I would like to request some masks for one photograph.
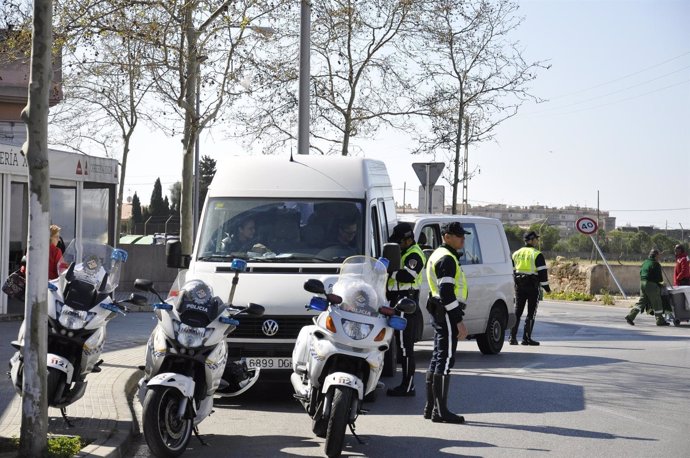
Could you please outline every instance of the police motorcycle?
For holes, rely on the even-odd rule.
[[[386,290],[388,271],[397,270],[399,263],[399,248],[397,252],[397,261],[388,264],[386,258],[377,259],[366,256],[353,256],[344,261],[331,292],[327,292],[323,282],[317,279],[309,279],[304,286],[305,290],[318,295],[312,298],[306,308],[321,312],[314,320],[314,324],[303,327],[298,336],[292,357],[293,369],[291,380],[295,393],[295,397],[303,406],[312,419],[312,429],[315,435],[326,439],[325,448],[327,457],[339,457],[342,451],[347,425],[357,440],[354,424],[359,414],[367,412],[361,407],[365,397],[376,389],[383,368],[384,354],[389,348],[394,331],[405,329],[407,319],[395,315],[396,310],[406,313],[413,313],[416,305],[411,299],[403,298],[392,308],[387,305]]]
[[[234,259],[230,267],[235,274],[228,304],[213,294],[211,287],[201,280],[184,281],[184,276],[176,281],[171,291],[178,291],[176,296],[172,296],[164,301],[154,288],[150,280],[136,279],[135,288],[155,294],[161,302],[152,305],[158,322],[147,343],[144,375],[139,382],[138,397],[143,407],[143,434],[152,453],[157,456],[174,457],[183,454],[193,431],[203,445],[196,426],[212,412],[214,393],[228,384],[222,378],[226,365],[228,355],[226,337],[241,323],[235,317],[241,314],[261,316],[265,310],[261,305],[251,303],[246,307],[232,305],[232,299],[238,280],[238,273],[246,271],[246,260]],[[256,381],[256,377],[244,380],[246,390]]]
[[[48,406],[59,408],[67,424],[71,425],[66,413],[66,407],[80,399],[84,395],[87,384],[86,377],[93,372],[100,372],[103,361],[100,357],[105,343],[107,323],[119,314],[123,315],[126,310],[122,303],[127,302],[138,303],[144,300],[142,296],[132,295],[125,301],[114,301],[113,293],[118,285],[121,269],[127,258],[127,251],[113,248],[101,242],[75,239],[70,243],[58,264],[59,277],[48,282],[48,290],[47,395]],[[10,361],[10,377],[17,392],[22,396],[23,370],[24,366],[22,352],[24,344],[25,323],[22,323],[17,340],[11,343],[17,350]]]

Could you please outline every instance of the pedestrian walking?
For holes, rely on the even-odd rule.
[[[467,338],[467,330],[462,320],[468,295],[467,281],[458,259],[458,251],[464,247],[466,232],[460,222],[452,222],[442,225],[443,244],[434,251],[427,262],[426,273],[430,291],[427,307],[432,318],[432,323],[435,333],[433,350],[429,368],[426,374],[426,404],[424,408],[424,418],[437,422],[461,424],[465,421],[463,416],[450,412],[447,407],[450,379],[450,369],[454,366],[456,349],[458,340]]]
[[[522,345],[538,346],[540,343],[532,338],[539,298],[541,289],[547,292],[551,292],[549,284],[547,267],[544,256],[536,247],[539,237],[535,231],[529,231],[524,236],[525,246],[513,253],[512,257],[514,268],[516,299],[516,322],[511,331],[509,345],[517,345],[517,335],[521,317],[526,303],[528,308],[523,331]]]
[[[668,326],[669,324],[663,316],[663,305],[661,295],[661,290],[663,286],[662,268],[658,260],[659,251],[653,248],[643,263],[640,270],[640,299],[632,308],[625,318],[628,324],[634,325],[634,320],[639,313],[651,308],[656,318],[656,326]]]
[[[419,290],[422,280],[422,273],[426,260],[424,253],[415,241],[412,226],[408,223],[403,222],[395,226],[389,241],[400,245],[401,251],[401,269],[393,272],[389,278],[388,285],[389,299],[393,305],[402,298],[407,297],[419,304]],[[423,323],[422,311],[417,307],[414,313],[408,315],[401,313],[399,314],[407,319],[407,325],[404,330],[396,332],[395,336],[401,358],[402,374],[402,381],[399,386],[387,390],[387,395],[397,397],[415,395],[414,377],[416,368],[414,349],[414,343],[418,332]]]

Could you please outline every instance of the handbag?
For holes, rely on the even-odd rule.
[[[19,270],[11,273],[5,281],[2,287],[2,291],[10,297],[17,299],[23,299],[25,294],[25,290],[26,280]]]

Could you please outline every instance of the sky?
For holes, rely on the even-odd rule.
[[[598,207],[616,217],[617,226],[653,225],[659,228],[690,230],[690,26],[690,2],[686,0],[593,1],[520,0],[520,14],[526,18],[513,37],[521,43],[527,61],[547,61],[552,65],[531,84],[531,93],[548,101],[540,104],[529,103],[522,106],[518,115],[499,126],[494,141],[471,146],[469,152],[469,171],[480,171],[468,182],[468,199],[471,206],[494,204]],[[180,138],[168,138],[140,128],[133,139],[125,183],[125,197],[137,193],[142,203],[147,205],[156,177],[161,179],[164,192],[181,177],[182,158]],[[420,184],[411,163],[432,161],[431,157],[409,154],[410,142],[402,133],[383,131],[373,140],[358,141],[363,156],[383,160],[387,166],[398,203],[409,203],[416,208]],[[224,139],[221,128],[202,133],[200,152],[217,160],[228,154],[247,154],[245,148]],[[450,204],[452,191],[446,184],[445,201]]]

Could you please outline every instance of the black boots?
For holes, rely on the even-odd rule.
[[[401,385],[387,390],[387,395],[394,397],[410,397],[415,396],[414,378],[415,370],[415,363],[412,357],[403,357],[402,367],[403,379]]]
[[[669,324],[667,320],[664,317],[662,313],[658,313],[660,314],[655,314],[656,320],[656,325],[659,326],[669,326]]]
[[[523,331],[523,339],[521,343],[522,345],[537,346],[541,344],[539,342],[531,339],[532,329],[533,329],[535,320],[527,318],[525,324]]]
[[[426,392],[426,403],[424,409],[423,415],[425,419],[431,419],[434,408],[434,400],[433,383],[433,379],[434,373],[430,372],[426,372],[425,382]]]
[[[509,341],[510,345],[517,345],[518,343],[516,336],[518,331],[519,321],[517,321],[515,325],[511,328],[510,335],[510,339]]]
[[[630,325],[634,326],[634,320],[641,310],[636,307],[633,307],[625,318],[627,323]]]
[[[433,385],[434,407],[431,415],[431,419],[433,422],[437,422],[457,424],[461,424],[465,422],[464,417],[450,412],[447,407],[447,403],[449,388],[450,375],[433,374]]]

